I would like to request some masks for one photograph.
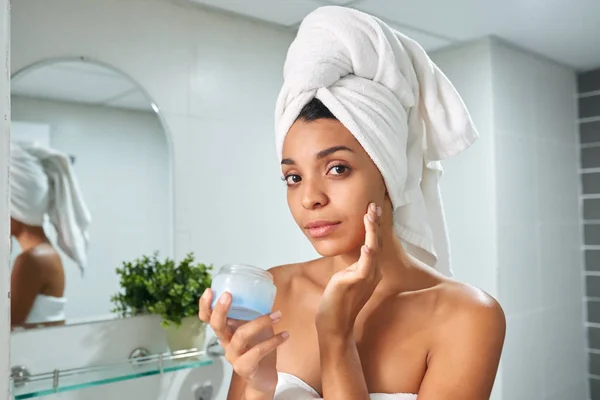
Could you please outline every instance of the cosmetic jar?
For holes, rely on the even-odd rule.
[[[275,298],[276,288],[273,282],[273,277],[268,271],[252,266],[240,264],[228,264],[221,267],[219,271],[213,278],[211,287],[213,294],[212,308],[214,309],[220,296],[225,292],[229,292],[232,296],[232,301],[230,309],[228,313],[228,318],[239,320],[249,321],[263,315],[269,314],[271,310]]]

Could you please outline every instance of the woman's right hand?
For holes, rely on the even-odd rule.
[[[221,295],[214,309],[210,309],[213,299],[213,293],[211,289],[206,289],[199,302],[199,319],[211,326],[225,351],[225,358],[232,366],[236,374],[240,376],[246,383],[246,388],[266,394],[273,394],[277,385],[276,348],[286,341],[289,335],[285,332],[274,334],[273,325],[281,320],[281,312],[274,312],[269,315],[262,316],[251,321],[238,321],[227,318],[232,299],[231,294],[226,292]]]

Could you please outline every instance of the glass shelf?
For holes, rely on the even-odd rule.
[[[193,349],[170,353],[160,354],[144,357],[140,357],[117,363],[67,370],[61,370],[28,376],[23,382],[12,382],[14,400],[36,398],[62,392],[77,390],[123,381],[187,369],[191,369],[213,364],[213,359],[203,351]]]

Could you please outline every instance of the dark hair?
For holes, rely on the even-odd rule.
[[[311,122],[320,119],[331,119],[338,120],[325,105],[317,98],[314,98],[304,106],[298,115],[297,120],[302,120],[306,122]]]

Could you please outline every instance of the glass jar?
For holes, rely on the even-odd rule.
[[[220,271],[213,277],[212,282],[213,299],[212,306],[214,308],[220,296],[225,292],[229,292],[232,296],[232,303],[228,314],[228,318],[240,320],[249,321],[263,315],[269,314],[274,302],[276,291],[272,275],[267,271],[253,266],[238,264],[228,264],[221,267]]]

